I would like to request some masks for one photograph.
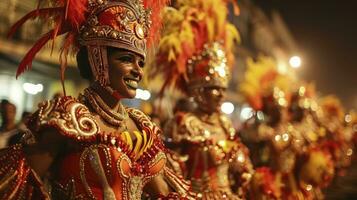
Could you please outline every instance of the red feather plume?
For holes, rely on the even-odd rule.
[[[86,0],[68,0],[67,3],[67,8],[65,18],[71,25],[71,26],[73,29],[78,31],[80,27],[85,21],[87,13],[88,1]]]
[[[67,57],[71,48],[77,45],[75,38],[79,31],[80,26],[85,22],[87,11],[88,0],[54,0],[50,2],[56,7],[40,8],[45,0],[39,0],[37,9],[30,12],[23,17],[14,24],[11,28],[8,34],[8,37],[12,37],[16,32],[25,22],[29,20],[33,20],[39,18],[45,21],[53,21],[52,29],[48,32],[43,35],[33,46],[27,53],[20,63],[16,75],[17,78],[20,75],[25,71],[31,68],[32,62],[36,55],[50,40],[54,40],[60,35],[67,34],[64,42],[61,48],[60,58],[61,66],[61,78],[63,83],[64,77],[64,73],[67,63]],[[52,48],[53,50],[54,43],[52,43]]]
[[[20,75],[25,71],[31,69],[33,60],[36,55],[51,38],[54,32],[54,30],[51,30],[42,36],[33,46],[27,53],[20,63],[16,73],[16,78]]]
[[[66,35],[60,51],[61,76],[62,84],[64,80],[64,72],[67,65],[67,58],[70,52],[78,50],[79,45],[77,39],[80,27],[84,24],[89,14],[88,5],[88,0],[38,0],[38,5],[36,9],[28,13],[12,26],[8,34],[8,37],[12,37],[19,28],[28,20],[33,20],[38,18],[44,21],[51,21],[51,30],[40,37],[22,60],[17,70],[16,77],[20,75],[25,71],[31,68],[32,62],[38,52],[51,40],[55,40],[60,35]],[[150,30],[148,41],[148,45],[149,45],[156,41],[159,37],[158,31],[161,27],[161,10],[168,4],[169,0],[143,0],[144,7],[152,10],[151,20],[153,23]],[[50,1],[50,5],[54,7],[41,8],[48,1]],[[53,50],[54,43],[52,43],[52,48]]]
[[[144,0],[143,3],[145,8],[151,10],[151,20],[152,22],[149,34],[147,41],[148,46],[152,45],[153,44],[160,38],[159,30],[161,29],[162,23],[162,15],[161,17],[162,12],[161,12],[164,8],[166,6],[169,4],[170,0]]]
[[[55,7],[53,8],[47,8],[37,9],[30,12],[24,16],[13,25],[7,35],[9,39],[10,38],[11,38],[22,25],[27,21],[31,19],[32,20],[37,19],[35,18],[47,19],[54,16],[60,16],[63,12],[63,7]]]

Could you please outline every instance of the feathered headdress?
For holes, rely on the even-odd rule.
[[[250,104],[250,106],[256,110],[261,110],[263,107],[263,101],[271,100],[272,101],[277,101],[278,104],[282,106],[286,106],[289,100],[290,89],[291,85],[291,79],[287,75],[283,75],[278,72],[276,63],[273,58],[268,57],[260,56],[256,62],[251,59],[247,59],[247,69],[244,75],[244,79],[240,85],[240,90],[248,103]]]
[[[335,116],[340,120],[342,121],[344,117],[344,110],[343,106],[341,102],[336,96],[332,95],[330,95],[323,97],[320,101],[320,105],[323,111],[326,116]]]
[[[234,42],[239,40],[239,36],[238,32],[234,26],[227,22],[227,2],[222,0],[178,0],[174,6],[166,9],[164,17],[165,25],[156,58],[154,70],[152,74],[163,73],[165,78],[161,93],[169,86],[174,85],[182,91],[187,93],[189,88],[200,86],[205,86],[211,84],[218,84],[223,85],[227,84],[229,72],[227,71],[227,67],[231,66],[234,59],[232,49]]]
[[[160,10],[167,4],[168,0],[48,0],[50,7],[43,7],[45,1],[39,0],[38,8],[32,11],[20,19],[11,29],[8,35],[10,37],[14,34],[19,27],[29,20],[39,18],[46,22],[50,22],[51,29],[46,33],[42,35],[28,52],[22,60],[17,70],[16,77],[20,75],[25,71],[31,68],[32,62],[38,52],[51,40],[55,40],[58,36],[65,35],[60,54],[61,72],[61,79],[64,80],[64,73],[67,62],[67,57],[70,52],[76,53],[81,45],[86,46],[110,46],[127,49],[144,55],[146,50],[146,45],[152,43],[156,35],[156,32],[160,26]],[[105,63],[94,63],[94,61],[90,65],[105,65]],[[94,73],[101,70],[95,69]],[[92,66],[92,70],[98,66]],[[96,74],[94,76],[105,76]]]

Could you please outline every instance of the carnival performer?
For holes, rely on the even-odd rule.
[[[175,113],[173,128],[165,134],[170,139],[173,150],[181,156],[185,156],[187,160],[180,165],[176,165],[176,171],[182,170],[184,177],[191,180],[193,191],[198,193],[200,199],[237,199],[244,198],[246,189],[253,171],[247,151],[244,145],[240,142],[229,118],[220,111],[220,107],[225,95],[230,75],[230,67],[232,67],[233,57],[232,47],[238,38],[238,33],[234,26],[226,21],[227,13],[226,2],[217,0],[200,0],[196,1],[178,0],[173,8],[168,9],[166,13],[165,28],[154,65],[158,67],[155,72],[162,72],[165,78],[162,91],[169,86],[173,85],[187,97],[193,97],[196,105],[193,111],[186,111]],[[231,184],[239,185],[232,191]]]
[[[121,98],[134,98],[139,83],[143,76],[143,68],[145,64],[147,47],[153,40],[160,23],[160,11],[165,5],[166,1],[133,0],[55,0],[47,3],[40,1],[38,9],[31,12],[18,21],[11,30],[11,35],[26,21],[32,18],[38,18],[51,21],[51,30],[40,38],[21,62],[17,72],[17,76],[29,68],[36,53],[50,40],[64,34],[64,42],[60,53],[62,81],[68,53],[72,50],[77,54],[77,62],[82,77],[90,81],[90,85],[78,99],[66,95],[41,103],[38,110],[31,117],[24,142],[1,151],[0,156],[0,199],[103,199],[108,200],[121,199],[134,200],[141,199],[144,192],[154,199],[195,199],[190,196],[188,184],[166,167],[165,150],[159,135],[161,130],[140,110],[124,107],[121,103]],[[42,8],[44,4],[52,6]]]
[[[341,102],[337,97],[332,95],[328,95],[320,99],[319,104],[321,113],[319,116],[318,120],[325,131],[325,136],[321,142],[323,142],[330,147],[329,149],[333,159],[337,174],[340,175],[345,175],[346,169],[351,163],[353,152],[353,135],[350,128],[347,126],[349,125],[346,120],[345,112]]]
[[[318,145],[318,138],[317,129],[315,126],[301,127],[300,122],[307,116],[308,112],[307,108],[317,109],[312,99],[307,99],[308,93],[313,89],[304,87],[299,88],[299,93],[294,93],[292,86],[296,84],[293,77],[279,73],[274,60],[268,57],[259,57],[257,63],[250,59],[248,62],[248,69],[245,75],[245,79],[241,85],[242,92],[245,96],[247,101],[255,111],[253,121],[248,121],[247,127],[243,131],[244,139],[251,151],[254,165],[255,163],[258,167],[251,182],[252,188],[251,194],[253,199],[319,199],[323,197],[321,188],[326,186],[332,178],[334,173],[334,168],[330,153],[325,145]],[[288,108],[290,112],[289,116]]]
[[[321,116],[320,110],[320,106],[318,105],[315,87],[312,83],[308,84],[303,83],[299,83],[296,90],[295,88],[292,92],[292,95],[289,107],[289,111],[290,121],[293,125],[299,132],[303,136],[304,148],[318,144],[318,142],[323,140],[326,135],[326,131],[320,124],[319,120],[318,120]],[[305,150],[303,148],[301,152],[302,154]]]
[[[278,171],[285,171],[287,172],[292,170],[295,158],[292,148],[300,148],[300,140],[294,140],[293,138],[298,136],[295,129],[289,122],[287,109],[289,98],[289,82],[288,78],[278,73],[275,62],[272,58],[266,57],[259,57],[255,63],[251,58],[247,62],[248,68],[244,76],[244,80],[241,84],[241,91],[249,105],[254,109],[255,113],[253,122],[248,119],[249,127],[244,128],[242,136],[247,143],[252,152],[252,159],[254,166],[269,166]],[[256,143],[260,145],[250,147]],[[289,145],[292,141],[295,145]],[[277,154],[282,154],[281,157]],[[284,153],[285,148],[286,152]]]
[[[297,89],[293,92],[290,105],[289,106],[289,110],[291,118],[291,122],[302,136],[304,143],[297,161],[295,169],[296,177],[303,199],[325,199],[321,189],[329,185],[335,174],[336,163],[334,159],[333,153],[338,150],[340,145],[335,141],[328,138],[326,134],[326,129],[321,121],[322,114],[320,105],[318,103],[315,88],[313,84],[304,84],[299,83]]]

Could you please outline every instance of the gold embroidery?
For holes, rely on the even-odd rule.
[[[96,135],[100,131],[97,123],[94,119],[86,106],[74,99],[67,97],[62,98],[44,102],[40,104],[39,114],[38,123],[39,121],[38,127],[45,125],[49,125],[59,129],[60,133],[70,137],[75,138],[79,140],[91,138],[91,137]]]
[[[130,159],[123,153],[119,159],[118,158],[117,165],[117,169],[119,173],[123,179],[123,194],[127,194],[129,200],[137,200],[141,199],[142,190],[145,184],[153,178],[162,172],[162,168],[154,172],[143,171],[137,163],[132,163]],[[145,169],[150,169],[160,162],[162,160],[167,158],[163,152],[159,152],[152,161],[148,162],[148,168]],[[127,166],[124,165],[127,164]]]
[[[107,178],[105,174],[103,166],[101,162],[101,159],[99,155],[98,150],[97,148],[91,148],[90,146],[89,157],[90,165],[95,172],[99,181],[100,181],[103,191],[104,200],[116,200],[114,192],[110,186],[108,182]]]
[[[111,200],[111,199],[115,199],[115,195],[113,190],[112,189],[109,184],[108,177],[110,178],[113,172],[110,170],[112,169],[111,164],[111,158],[109,150],[107,146],[101,144],[99,145],[93,145],[89,147],[85,148],[85,149],[81,155],[80,160],[80,176],[82,183],[84,186],[88,195],[92,198],[95,199],[95,198],[87,181],[85,170],[85,165],[87,160],[92,168],[95,172],[97,176],[97,178],[101,184],[103,191],[104,199]],[[99,150],[103,151],[105,156],[105,163],[102,163],[101,159],[99,155]],[[126,154],[121,154],[124,155]]]

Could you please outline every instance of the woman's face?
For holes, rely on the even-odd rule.
[[[144,57],[140,55],[130,51],[116,48],[109,48],[108,51],[109,76],[110,83],[112,88],[117,91],[122,98],[134,98],[136,94],[136,90],[140,81],[141,81],[143,74],[143,68],[145,64]]]
[[[198,104],[198,107],[205,112],[210,114],[216,112],[220,112],[222,102],[223,102],[225,96],[226,90],[225,88],[219,87],[202,87],[204,88],[200,88],[195,99]]]

